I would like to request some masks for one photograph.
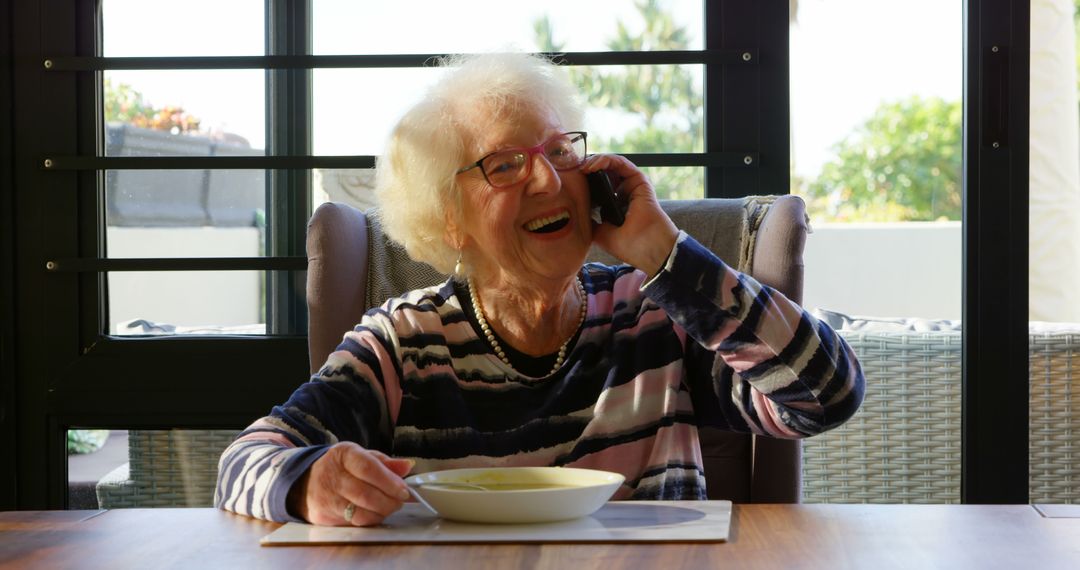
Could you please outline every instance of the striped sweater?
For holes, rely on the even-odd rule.
[[[470,466],[571,466],[617,471],[627,478],[615,499],[705,499],[705,486],[697,432],[698,425],[786,438],[810,436],[837,426],[855,413],[865,390],[861,370],[849,346],[835,332],[779,293],[732,269],[683,232],[667,262],[653,279],[628,266],[585,265],[580,275],[587,294],[587,317],[560,370],[543,378],[523,376],[496,357],[474,321],[469,319],[451,282],[410,292],[368,312],[313,378],[295,391],[288,401],[251,425],[222,453],[215,499],[218,508],[276,521],[297,521],[286,509],[287,492],[309,466],[337,441],[349,441],[417,462],[413,473]]]

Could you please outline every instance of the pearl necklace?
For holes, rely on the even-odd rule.
[[[509,367],[513,367],[504,351],[498,342],[485,317],[479,302],[472,279],[468,277],[467,282],[471,303],[479,325],[496,355]],[[581,305],[578,322],[574,330],[559,348],[554,366],[547,375],[549,376],[557,372],[564,362],[569,343],[574,337],[576,333],[582,326],[585,320],[587,312],[587,298],[585,290],[579,277],[576,281],[578,297],[581,301]]]

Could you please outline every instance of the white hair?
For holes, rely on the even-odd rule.
[[[563,70],[546,58],[524,53],[494,53],[478,55],[446,57],[438,63],[447,70],[445,75],[428,90],[421,101],[405,113],[392,132],[383,154],[377,161],[374,193],[379,205],[379,216],[386,234],[404,247],[413,259],[427,263],[443,273],[450,273],[460,253],[444,240],[448,219],[462,220],[460,188],[456,180],[456,172],[467,159],[466,141],[495,120],[512,120],[520,110],[539,109],[550,110],[566,130],[583,130],[584,115],[577,93]],[[488,115],[477,116],[481,110]]]

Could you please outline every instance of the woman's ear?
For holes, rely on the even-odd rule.
[[[444,242],[452,248],[460,252],[464,246],[466,237],[453,213],[448,210],[444,212],[445,229],[443,236]]]
[[[453,269],[453,274],[459,278],[464,278],[464,269],[463,252],[466,240],[466,234],[460,230],[460,226],[453,215],[447,213],[444,218],[445,220],[445,230],[443,236],[445,243],[457,252],[457,257]]]

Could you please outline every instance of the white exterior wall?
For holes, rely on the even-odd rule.
[[[960,319],[962,306],[962,235],[960,222],[911,222],[892,223],[813,224],[813,231],[808,237],[804,256],[805,268],[804,305],[808,308],[822,308],[852,315],[888,317],[917,317],[933,319]]]

